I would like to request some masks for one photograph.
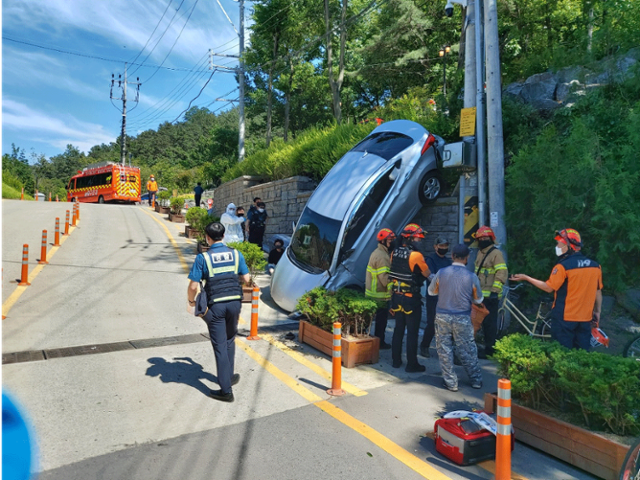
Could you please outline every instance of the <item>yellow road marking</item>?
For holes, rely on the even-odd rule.
[[[13,306],[24,292],[28,286],[18,286],[16,288],[2,305],[2,314],[5,318]],[[28,275],[27,280],[30,284],[47,264],[38,264]],[[52,246],[47,253],[47,261],[49,261],[58,250],[59,246]],[[60,235],[60,246],[65,242],[68,237]],[[69,235],[73,232],[79,223],[78,219],[76,227],[69,225]]]
[[[303,355],[287,346],[287,345],[268,334],[260,333],[259,335],[273,345],[295,360],[313,371],[331,383],[332,376],[331,373],[325,370],[325,369],[309,360]],[[355,396],[362,396],[367,395],[367,392],[356,387],[346,382],[342,381],[341,384],[342,389]]]
[[[356,419],[338,407],[325,400],[298,383],[295,379],[283,372],[266,359],[249,347],[245,341],[236,338],[237,345],[262,367],[304,398],[320,409],[367,439],[425,478],[432,480],[452,480],[450,478],[369,426]]]
[[[190,270],[187,264],[177,243],[174,239],[169,230],[163,222],[159,220],[153,215],[145,210],[144,208],[140,207],[140,210],[144,213],[148,215],[161,226],[164,230],[169,240],[176,251],[180,262],[185,273],[189,273]]]
[[[491,460],[487,461],[486,461],[478,463],[477,465],[495,475],[496,467],[495,461]],[[511,474],[511,480],[528,480],[527,478],[512,471]]]

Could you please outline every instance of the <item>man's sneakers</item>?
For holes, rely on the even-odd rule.
[[[226,394],[221,391],[223,390],[211,390],[209,394],[209,397],[213,398],[213,399],[229,403],[234,402],[234,396],[232,392]]]
[[[445,382],[447,381],[443,381],[443,387],[449,390],[449,391],[456,392],[458,391],[458,386],[450,386]]]
[[[425,372],[427,368],[423,365],[419,364],[414,364],[416,365],[408,365],[405,369],[406,372],[411,373]]]
[[[471,386],[475,389],[481,389],[483,386],[483,382],[481,381],[477,382],[473,382]]]

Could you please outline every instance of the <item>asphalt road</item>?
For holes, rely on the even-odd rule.
[[[456,466],[437,453],[429,435],[438,412],[482,406],[482,392],[471,389],[462,371],[459,393],[442,390],[438,362],[435,358],[421,360],[428,367],[424,374],[410,374],[390,368],[390,353],[383,350],[379,364],[343,370],[343,386],[349,393],[341,398],[326,395],[331,367],[328,357],[283,336],[298,327],[272,305],[268,296],[268,278],[258,279],[264,287],[260,307],[261,341],[249,341],[239,336],[235,367],[242,379],[234,389],[236,403],[220,403],[206,397],[210,388],[217,388],[215,363],[202,321],[186,314],[186,272],[195,257],[194,244],[180,235],[184,225],[171,224],[145,206],[81,205],[81,222],[34,278],[31,286],[20,289],[11,280],[18,277],[22,243],[39,244],[39,232],[57,216],[63,217],[68,204],[3,201],[3,310],[7,317],[2,323],[3,357],[16,352],[34,352],[32,360],[2,365],[3,386],[22,405],[32,425],[38,452],[34,468],[40,479],[308,479],[491,479],[492,462],[466,467]],[[513,458],[514,477],[542,480],[588,479],[595,478],[518,443]],[[495,391],[495,367],[488,361],[481,361],[486,391]],[[246,337],[251,306],[244,304],[240,329]]]

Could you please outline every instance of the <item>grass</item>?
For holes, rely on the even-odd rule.
[[[2,199],[21,199],[21,192],[14,188],[4,183],[2,185]],[[34,200],[34,197],[27,194],[24,195],[25,200]]]

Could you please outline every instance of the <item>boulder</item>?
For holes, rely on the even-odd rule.
[[[526,80],[520,93],[520,97],[527,103],[531,104],[535,108],[541,110],[547,110],[554,109],[560,106],[555,100],[555,93],[557,84],[557,80],[554,74],[550,72],[533,75]]]
[[[616,295],[616,299],[621,306],[627,310],[636,321],[640,321],[640,289],[630,289]]]
[[[559,83],[556,88],[555,95],[555,99],[559,102],[565,102],[569,98],[570,94],[579,90],[582,86],[578,80],[575,79],[569,82]]]

